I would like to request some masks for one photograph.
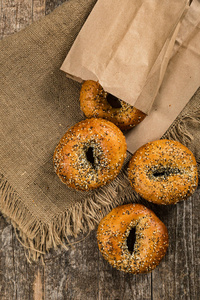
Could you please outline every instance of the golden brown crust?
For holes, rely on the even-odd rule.
[[[144,206],[139,204],[129,204],[116,207],[106,216],[102,219],[98,227],[97,235],[98,245],[100,250],[104,257],[111,265],[119,270],[135,274],[151,272],[158,265],[165,254],[168,247],[168,233],[165,226],[155,214]],[[127,244],[127,238],[131,229],[135,227],[136,231],[136,240],[134,245],[134,249],[132,254],[129,252]]]
[[[70,187],[80,190],[89,190],[94,189],[106,184],[115,178],[121,170],[126,154],[127,147],[125,138],[121,130],[112,123],[103,119],[91,118],[93,119],[87,119],[78,123],[68,130],[60,141],[55,150],[53,159],[55,171],[63,183],[67,184]],[[93,153],[93,162],[87,156],[89,148]]]
[[[157,204],[164,204],[162,205],[174,204],[189,197],[195,190],[198,184],[197,164],[194,156],[189,149],[177,141],[165,140],[160,140],[152,142],[146,144],[137,150],[129,162],[128,172],[128,176],[133,189],[141,195],[144,199]]]
[[[99,83],[91,80],[88,80],[83,83],[80,94],[80,106],[86,117],[89,118],[93,117],[106,119],[112,122],[122,130],[127,130],[135,126],[141,122],[146,116],[144,113],[132,106],[125,102],[119,99],[122,108],[113,108],[107,100],[107,94]]]

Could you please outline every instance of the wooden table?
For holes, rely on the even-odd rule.
[[[150,274],[137,276],[123,273],[112,268],[102,257],[98,250],[95,231],[89,235],[86,239],[65,251],[61,249],[51,252],[45,259],[45,266],[38,263],[29,264],[26,259],[23,248],[16,238],[12,226],[0,215],[0,300],[21,299],[25,300],[32,299],[39,300],[43,299],[50,300],[60,299],[85,300],[93,300],[97,299],[106,300],[127,300],[131,299],[164,300],[170,299],[174,300],[187,299],[198,300],[200,294],[198,276],[198,268],[200,247],[198,237],[198,225],[200,188],[188,200],[171,207],[153,207],[156,213],[166,225],[169,231],[170,245],[167,254],[159,266]],[[1,39],[20,30],[51,11],[66,0],[0,0],[1,11],[0,31]]]

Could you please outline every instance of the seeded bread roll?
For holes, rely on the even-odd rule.
[[[122,130],[126,130],[130,129],[140,123],[146,116],[146,114],[127,103],[105,92],[101,85],[97,82],[90,80],[83,82],[80,94],[80,106],[86,117],[89,118],[93,117],[106,119],[112,122]]]
[[[168,247],[168,233],[165,226],[153,212],[142,205],[138,204],[126,204],[113,209],[109,214],[102,219],[98,227],[97,236],[99,249],[107,261],[114,267],[122,271],[135,274],[151,272],[158,265],[165,254]]]
[[[194,156],[190,150],[179,142],[170,140],[160,140],[152,142],[146,144],[137,150],[129,162],[128,172],[128,176],[133,189],[145,199],[151,202],[164,205],[173,204],[186,199],[194,192],[198,185],[198,177],[197,164]]]
[[[109,121],[102,119],[92,118],[79,122],[67,131],[60,141],[55,150],[53,160],[55,170],[61,181],[69,186],[69,187],[84,191],[94,189],[106,184],[115,178],[119,174],[125,158],[127,149],[125,137],[119,128]]]

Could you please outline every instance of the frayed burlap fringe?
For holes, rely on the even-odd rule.
[[[60,244],[67,250],[69,245],[74,245],[70,241],[70,237],[77,237],[80,233],[87,235],[94,229],[99,222],[112,208],[125,202],[136,201],[138,196],[130,189],[126,173],[126,171],[122,171],[118,177],[106,187],[98,189],[91,197],[87,198],[81,203],[77,203],[69,209],[53,219],[53,221],[49,224],[43,224],[32,216],[29,210],[25,207],[18,194],[13,189],[3,175],[0,181],[0,208],[5,217],[10,220],[15,230],[16,235],[21,244],[25,247],[27,259],[30,261],[36,261],[40,257],[43,259],[44,254],[48,252],[52,248],[57,248]],[[125,193],[123,192],[121,197],[117,197],[122,189],[126,189]]]
[[[198,136],[200,136],[200,108],[196,108],[198,109],[192,113],[184,115],[179,119],[177,119],[163,136],[162,138],[175,140],[178,141],[189,148],[192,152],[195,150],[193,146],[193,141],[195,145],[195,147],[200,147],[200,138],[198,138],[199,142],[198,146],[198,141],[194,140],[195,138],[192,133],[188,130],[189,126],[185,125],[189,122],[194,126],[191,127],[195,128],[198,132]],[[200,177],[200,151],[195,151],[195,156],[198,166],[198,173]]]
[[[93,230],[102,218],[113,208],[126,202],[138,202],[139,197],[131,188],[127,176],[126,166],[124,169],[115,180],[108,185],[95,191],[92,197],[87,198],[81,203],[77,203],[69,209],[53,219],[53,221],[49,224],[44,224],[40,221],[32,216],[29,210],[25,207],[18,194],[13,189],[8,182],[3,176],[0,180],[0,208],[5,217],[9,219],[14,227],[17,237],[20,242],[27,250],[26,256],[29,261],[36,261],[40,256],[43,262],[44,255],[52,248],[57,248],[60,244],[67,250],[69,245],[74,245],[70,241],[70,236],[77,237],[80,233],[87,235]],[[188,120],[193,123],[194,127],[200,128],[200,112],[199,110],[190,115],[186,115],[177,120],[170,128],[163,137],[164,138],[176,140],[189,147],[194,138],[185,125]],[[196,157],[199,168],[200,162],[200,157]]]

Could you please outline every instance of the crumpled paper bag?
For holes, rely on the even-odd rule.
[[[179,27],[179,23],[188,8],[188,0],[166,0],[162,1],[158,0],[151,1],[147,0],[139,0],[135,1],[129,0],[99,0],[86,21],[61,67],[69,76],[75,79],[88,80],[88,79],[98,81],[106,91],[136,107],[145,113],[148,114],[161,84],[171,53]]]

